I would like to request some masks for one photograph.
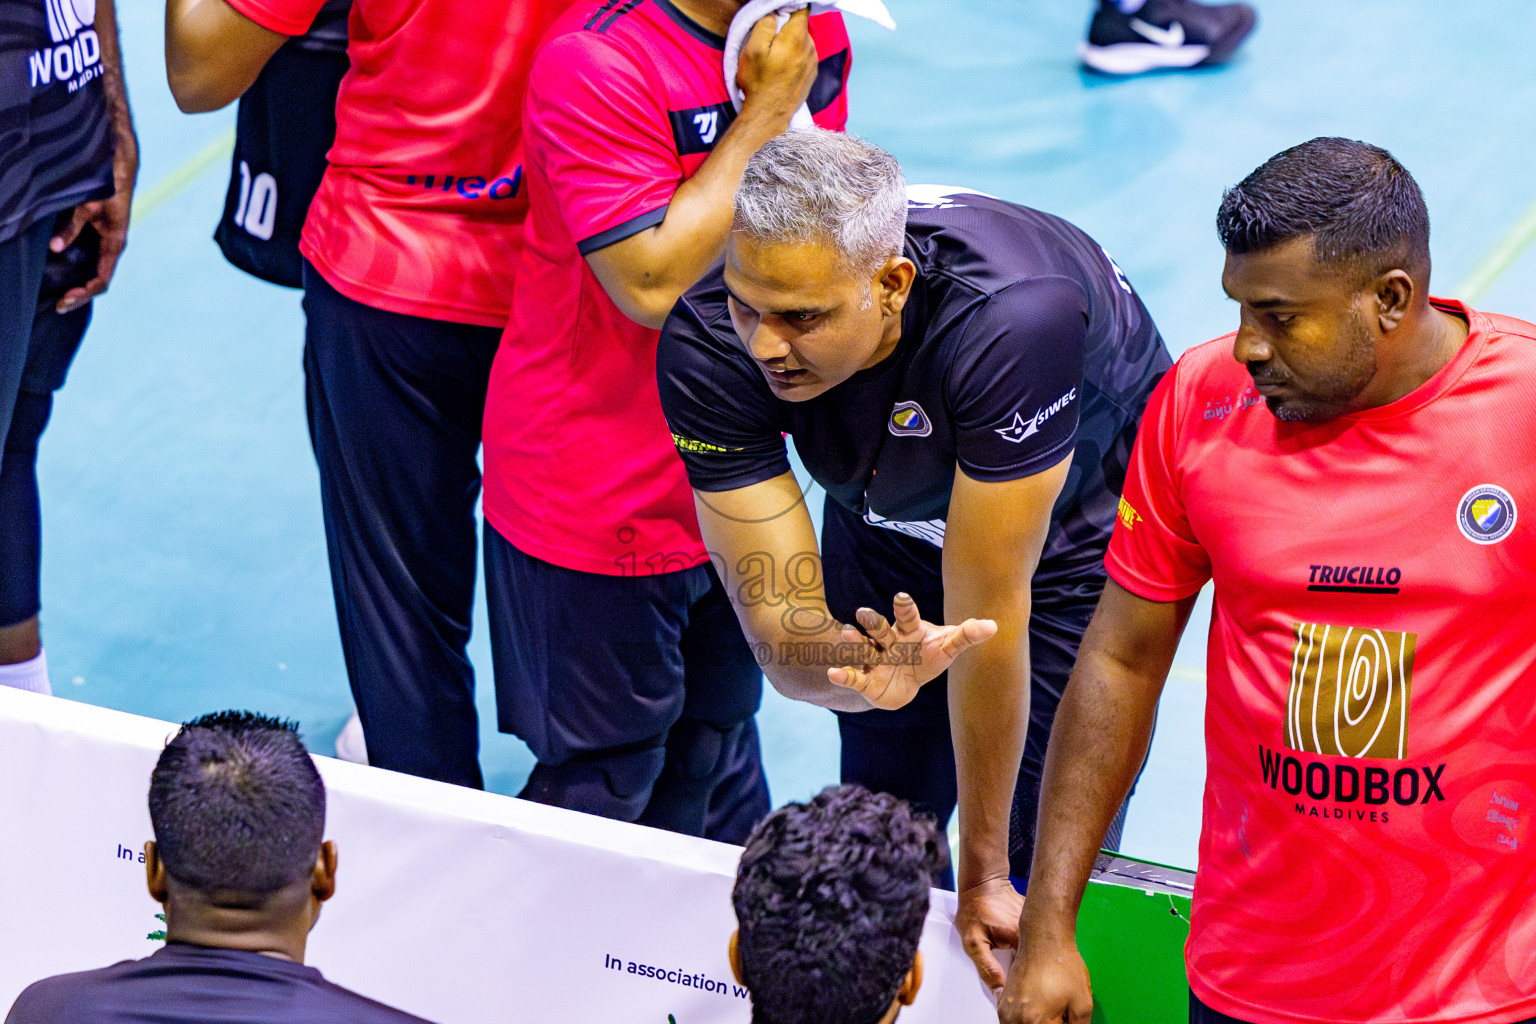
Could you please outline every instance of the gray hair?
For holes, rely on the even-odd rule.
[[[844,133],[815,128],[788,131],[769,141],[748,162],[735,197],[733,231],[743,231],[752,238],[771,243],[829,243],[851,269],[871,272],[902,251],[907,211],[906,185],[899,164],[890,153]]]

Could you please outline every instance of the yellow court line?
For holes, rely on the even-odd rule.
[[[1453,294],[1461,298],[1470,305],[1475,305],[1495,282],[1505,273],[1536,237],[1536,204],[1533,204],[1488,253],[1462,282]]]
[[[135,198],[131,209],[130,224],[137,224],[140,219],[153,212],[185,189],[212,165],[228,160],[232,156],[235,139],[235,128],[231,126],[187,161],[152,186],[140,192]]]

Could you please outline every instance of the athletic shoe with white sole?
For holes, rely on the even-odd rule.
[[[368,760],[363,728],[358,714],[354,711],[336,739],[335,752],[338,759],[360,764],[368,764]]]
[[[1127,14],[1112,0],[1101,0],[1091,22],[1087,40],[1080,46],[1080,59],[1090,69],[1109,75],[1132,75],[1160,69],[1179,69],[1218,64],[1226,60],[1255,27],[1256,11],[1245,3],[1207,5],[1188,0],[1147,0],[1137,12]]]

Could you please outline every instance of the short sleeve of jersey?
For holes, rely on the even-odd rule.
[[[992,295],[963,328],[961,336],[946,343],[958,346],[946,389],[955,426],[957,461],[968,476],[981,481],[1007,481],[1031,475],[1059,463],[1072,449],[1078,424],[1087,326],[1087,300],[1078,284],[1066,278],[1036,278],[1014,284]]]
[[[69,1021],[69,1015],[61,1004],[60,979],[48,978],[31,984],[18,995],[5,1019],[5,1024],[54,1024]]]
[[[724,296],[717,272],[679,301],[663,327],[658,350],[658,381],[662,408],[694,489],[705,491],[725,491],[747,486],[781,475],[790,469],[782,432],[773,407],[774,400],[754,368],[739,357],[729,319],[722,320]]]
[[[597,33],[576,31],[549,40],[536,58],[531,74],[525,110],[525,143],[530,159],[539,160],[569,233],[583,256],[660,223],[683,175],[658,89],[630,57]]]
[[[1177,380],[1181,364],[1177,364],[1161,380],[1151,396],[1142,418],[1105,563],[1109,575],[1125,589],[1150,601],[1175,601],[1196,593],[1212,576],[1208,555],[1193,535],[1179,486],[1177,434],[1179,421]]]
[[[317,14],[324,5],[325,0],[227,0],[230,7],[262,27],[287,36],[300,36],[307,33]]]

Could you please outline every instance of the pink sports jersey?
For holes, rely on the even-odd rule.
[[[1208,652],[1207,767],[1199,866],[1186,960],[1191,987],[1214,1010],[1256,1023],[1511,1022],[1536,1015],[1536,522],[1536,326],[1435,299],[1471,326],[1457,355],[1426,383],[1394,403],[1316,424],[1280,422],[1268,411],[1226,337],[1187,352],[1158,387],[1146,410],[1106,562],[1113,579],[1142,598],[1171,602],[1216,583]]]
[[[513,312],[492,370],[485,420],[485,516],[501,535],[526,554],[566,568],[612,575],[647,575],[689,568],[705,560],[688,480],[660,408],[655,363],[659,333],[627,319],[607,296],[583,256],[662,222],[677,186],[697,171],[734,117],[721,71],[724,40],[691,21],[667,0],[583,0],[556,22],[534,62],[525,111],[526,166],[531,208]],[[818,125],[839,130],[845,126],[849,43],[839,14],[824,14],[809,21],[821,67],[808,104]]]
[[[532,0],[482,5],[443,0],[355,0],[349,22],[351,68],[339,89],[336,140],[328,155],[329,165],[308,215],[299,248],[335,289],[359,302],[391,312],[498,328],[506,324],[527,201],[523,179],[519,112],[534,49],[544,30],[573,0]],[[264,27],[290,36],[305,33],[324,0],[227,0],[233,8]]]

